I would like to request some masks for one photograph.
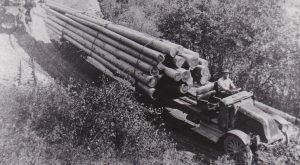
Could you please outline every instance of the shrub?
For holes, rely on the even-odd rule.
[[[29,127],[37,136],[45,141],[48,147],[47,156],[54,158],[56,161],[74,164],[80,164],[83,162],[126,162],[130,164],[145,164],[173,162],[185,162],[190,159],[182,159],[185,155],[175,150],[175,144],[170,140],[168,135],[163,128],[157,128],[152,125],[150,121],[145,118],[146,113],[153,114],[160,113],[161,110],[145,107],[135,100],[132,92],[120,84],[103,80],[103,84],[98,87],[94,85],[85,84],[71,83],[66,87],[59,85],[53,85],[45,87],[38,87],[31,94],[23,96],[19,99],[19,122],[28,123]]]
[[[175,42],[200,53],[201,57],[209,60],[210,66],[210,70],[213,76],[213,81],[217,79],[223,68],[228,68],[232,70],[233,74],[233,78],[237,85],[247,90],[253,90],[259,99],[270,105],[289,112],[295,115],[299,115],[298,109],[300,103],[295,99],[300,97],[300,91],[299,84],[300,80],[297,76],[300,68],[298,55],[300,51],[299,42],[299,20],[299,14],[287,15],[287,10],[289,10],[289,5],[279,0],[262,1],[254,0],[235,0],[231,1],[215,0],[197,0],[193,1],[177,0],[177,5],[171,10],[161,17],[160,21],[158,21],[158,28],[161,33],[163,38]]]

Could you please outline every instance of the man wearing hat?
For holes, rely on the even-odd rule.
[[[219,78],[217,82],[218,86],[218,92],[222,95],[226,97],[227,96],[231,94],[232,94],[232,90],[236,88],[232,81],[229,77],[230,71],[227,69],[226,69],[222,71],[223,75],[221,78]]]

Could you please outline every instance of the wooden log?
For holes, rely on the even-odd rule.
[[[52,17],[49,17],[50,19],[60,25],[61,30],[65,32],[63,33],[74,33],[93,43],[92,46],[94,44],[116,56],[117,58],[121,59],[138,68],[155,76],[158,75],[159,71],[158,68],[157,68],[135,58],[136,57],[131,56],[128,54],[100,40],[99,40],[92,36],[86,33],[81,30],[77,29],[62,21]]]
[[[203,99],[207,100],[208,99],[215,93],[217,92],[214,90],[208,92],[198,95],[197,96],[197,100]]]
[[[156,50],[164,53],[169,55],[173,57],[178,54],[183,50],[182,46],[174,44],[170,44],[162,41],[149,35],[139,32],[123,26],[115,24],[105,20],[99,21],[101,19],[95,19],[75,12],[70,10],[66,10],[66,9],[59,6],[48,3],[47,5],[54,10],[67,13],[76,17],[87,20],[92,23],[105,27],[105,28],[115,32],[133,40],[143,45],[147,45],[152,48]]]
[[[189,49],[184,48],[183,51],[184,53],[192,55],[198,57],[200,57],[199,53],[193,51]]]
[[[196,89],[196,95],[201,95],[210,91],[213,90],[215,83],[213,82],[209,82],[209,83]]]
[[[191,75],[190,71],[182,68],[179,68],[175,70],[178,71],[181,75],[181,80],[184,82],[186,82],[190,79]]]
[[[163,62],[165,59],[165,55],[162,53],[147,47],[145,46],[147,45],[142,45],[138,43],[119,34],[109,30],[103,27],[92,23],[80,18],[73,16],[69,14],[66,14],[66,15],[74,20],[83,24],[90,27],[94,28],[99,31],[108,36],[113,38],[114,39],[123,43],[128,46],[132,47],[133,48],[139,52],[146,55],[151,58],[154,59],[158,62]]]
[[[163,62],[165,58],[163,53],[157,51],[149,48],[123,36],[119,34],[105,28],[94,23],[90,22],[86,19],[84,19],[74,16],[77,13],[71,13],[74,15],[68,14],[65,15],[70,18],[79,23],[89,27],[93,28],[106,35],[132,48],[133,48],[139,52],[146,55],[151,58],[156,60],[158,62]],[[69,22],[67,23],[71,23],[70,20],[66,19],[60,15],[58,14],[56,14],[56,16],[63,20]],[[46,8],[45,9],[53,14],[55,14],[56,13],[52,10],[48,10],[50,9]]]
[[[181,75],[182,74],[174,69],[164,66],[163,70],[162,70],[166,76],[167,76],[177,82],[178,82],[182,79]]]
[[[200,85],[204,85],[208,83],[211,77],[211,75],[207,66],[199,65],[198,65],[193,69],[192,73],[193,71],[194,82],[200,84]]]
[[[88,49],[80,44],[78,42],[71,38],[67,36],[64,36],[67,40],[77,47],[85,52],[89,55],[94,59],[103,65],[110,70],[113,74],[122,78],[126,80],[131,83],[134,83],[134,79],[129,75],[119,69],[109,62],[93,52]],[[46,24],[48,28],[56,33],[61,36],[62,36],[62,31],[60,31],[48,24]],[[109,75],[110,76],[112,77],[113,76]]]
[[[199,65],[208,66],[208,61],[202,58],[201,59],[199,53],[193,51],[189,49],[186,49],[186,47],[183,51],[184,53],[192,55],[198,58],[198,62],[200,62],[196,65]]]
[[[128,46],[124,45],[124,44],[109,37],[87,26],[81,24],[67,17],[52,10],[49,11],[49,12],[70,25],[83,31],[97,38],[102,41],[107,43],[129,54],[137,58],[142,60],[144,62],[148,63],[153,66],[158,65],[158,61],[155,60],[148,57],[142,53]]]
[[[153,100],[156,100],[157,99],[156,90],[155,88],[150,88],[142,83],[138,81],[136,84],[137,89],[141,91],[141,92],[145,94]]]
[[[129,64],[114,57],[113,55],[97,46],[96,45],[92,47],[92,43],[91,42],[86,40],[82,37],[78,35],[70,33],[71,34],[65,34],[68,36],[72,38],[80,44],[85,47],[89,49],[102,57],[106,60],[113,64],[120,69],[129,74],[150,87],[155,87],[157,83],[157,79],[155,77],[148,75],[144,73],[138,69]],[[57,24],[48,20],[46,20],[46,24],[47,23],[59,30],[59,29],[55,27]]]
[[[176,56],[172,58],[172,62],[177,68],[181,68],[185,62],[186,61],[185,58],[182,57],[177,55],[178,56]]]
[[[181,85],[174,87],[182,94],[186,94],[190,88],[190,86],[185,84],[179,84]]]
[[[105,74],[110,76],[110,77],[114,76],[114,74],[102,64],[97,61],[91,57],[87,57],[86,61],[92,65],[100,71]]]
[[[199,63],[198,58],[199,60],[199,58],[193,55],[185,53],[185,52],[182,53],[178,55],[181,56],[184,58],[185,58],[186,62],[186,66],[187,65],[192,68],[196,67]]]
[[[159,90],[160,94],[165,95],[169,95],[169,97],[171,97],[175,96],[179,94],[186,94],[190,88],[190,86],[185,83],[181,82],[177,82],[172,79],[172,78],[166,76],[166,75],[162,75],[164,76],[159,77],[159,82],[156,88]]]
[[[260,109],[264,111],[269,114],[277,115],[282,117],[288,121],[294,124],[299,124],[300,120],[300,119],[299,119],[284,112],[272,107],[260,102],[255,100],[254,103],[255,106]]]
[[[179,54],[181,52],[182,48],[182,46],[178,45],[174,46],[174,44],[171,44],[163,42],[158,39],[151,36],[128,28],[123,26],[118,25],[111,23],[110,23],[103,25],[108,29],[109,29],[115,32],[133,40],[141,44],[146,45],[156,50],[171,56],[172,57]]]
[[[208,61],[202,58],[198,58],[199,64],[200,65],[208,67]]]
[[[190,86],[192,87],[194,82],[193,79],[192,75],[185,83]]]

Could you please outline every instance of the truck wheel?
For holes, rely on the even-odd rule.
[[[240,138],[234,135],[230,135],[226,137],[224,141],[224,149],[225,151],[230,157],[232,159],[236,162],[236,164],[246,165],[250,165],[252,162],[252,152],[249,146],[245,144],[244,143]]]

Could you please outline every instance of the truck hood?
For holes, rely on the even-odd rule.
[[[264,133],[265,138],[267,143],[272,143],[281,139],[286,139],[282,131],[281,129],[280,131],[280,125],[277,121],[276,123],[274,116],[266,113],[260,109],[255,106],[254,107],[253,101],[250,97],[249,99],[244,100],[234,105],[237,110],[247,116],[255,120],[260,123],[263,127]]]

